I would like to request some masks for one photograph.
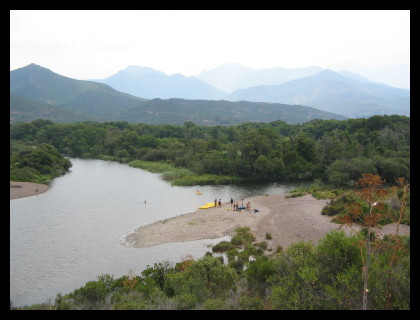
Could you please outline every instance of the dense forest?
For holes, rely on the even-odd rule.
[[[37,120],[27,123],[18,123],[10,124],[11,147],[17,143],[32,146],[47,143],[63,154],[75,157],[105,159],[125,162],[131,165],[152,170],[151,164],[162,166],[160,172],[175,184],[196,184],[229,183],[247,180],[283,181],[292,180],[319,179],[333,185],[351,185],[364,173],[378,174],[392,185],[399,176],[410,180],[410,117],[397,115],[343,120],[314,120],[301,124],[289,124],[280,120],[267,123],[252,122],[228,126],[198,126],[191,122],[185,122],[183,126],[135,124],[126,122],[86,122],[67,124],[56,124],[49,120]]]

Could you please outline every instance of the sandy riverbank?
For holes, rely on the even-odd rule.
[[[27,182],[20,182],[10,181],[10,200],[15,199],[32,196],[40,194],[48,190],[49,186],[47,185],[35,183]]]
[[[194,212],[181,215],[138,228],[134,233],[126,236],[126,242],[137,248],[148,247],[170,242],[178,242],[205,239],[215,239],[225,235],[234,236],[236,227],[249,226],[258,241],[266,241],[273,250],[278,244],[285,249],[295,242],[304,241],[312,241],[315,245],[326,233],[340,228],[340,225],[331,222],[331,217],[321,215],[322,208],[327,204],[328,200],[318,200],[308,194],[302,197],[292,198],[286,198],[286,194],[276,194],[246,198],[243,203],[250,201],[252,209],[257,209],[261,212],[251,213],[244,210],[240,213],[231,211],[230,203],[226,203],[221,207],[206,209],[198,209]],[[395,225],[389,225],[380,230],[383,234],[395,233]],[[400,225],[400,234],[409,233],[411,227],[404,225]],[[265,240],[266,232],[272,234],[272,240]],[[348,228],[342,228],[348,232]]]

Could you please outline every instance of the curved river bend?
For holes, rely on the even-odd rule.
[[[10,299],[13,306],[29,305],[54,301],[57,293],[66,294],[82,286],[88,281],[92,281],[102,274],[111,274],[116,278],[125,275],[132,269],[137,276],[149,265],[159,262],[168,261],[174,264],[190,253],[195,259],[202,257],[206,251],[211,251],[209,246],[220,242],[223,238],[185,242],[169,243],[147,248],[135,249],[124,244],[124,237],[140,226],[185,213],[192,212],[205,203],[221,198],[223,202],[229,201],[231,197],[238,200],[248,197],[267,194],[282,193],[307,185],[307,183],[285,184],[252,184],[217,186],[199,186],[202,195],[195,195],[196,187],[174,187],[161,179],[159,175],[115,162],[71,158],[72,166],[70,173],[53,180],[48,191],[39,195],[10,201]]]

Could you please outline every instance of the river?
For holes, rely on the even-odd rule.
[[[67,294],[82,286],[88,281],[95,281],[100,274],[110,274],[117,278],[127,274],[131,269],[137,276],[150,264],[167,261],[175,263],[190,253],[197,260],[224,238],[164,244],[148,248],[135,249],[125,245],[124,238],[138,227],[181,214],[195,211],[200,206],[217,198],[226,203],[232,197],[237,200],[253,196],[286,192],[309,184],[307,183],[273,183],[214,186],[202,186],[176,187],[161,179],[159,175],[116,162],[70,158],[73,165],[70,172],[52,181],[50,189],[44,193],[30,197],[10,200],[10,300],[13,306],[19,306],[53,302],[57,293]],[[195,195],[197,187],[202,191],[202,195]]]

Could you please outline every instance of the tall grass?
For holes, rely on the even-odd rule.
[[[213,175],[209,174],[203,174],[199,175],[190,170],[186,168],[178,168],[170,164],[161,162],[151,162],[138,160],[134,160],[128,164],[133,167],[143,169],[155,173],[160,173],[162,178],[167,181],[170,181],[171,185],[181,186],[204,185],[213,185],[224,184],[237,183],[241,181],[241,179],[236,177],[226,176]]]

